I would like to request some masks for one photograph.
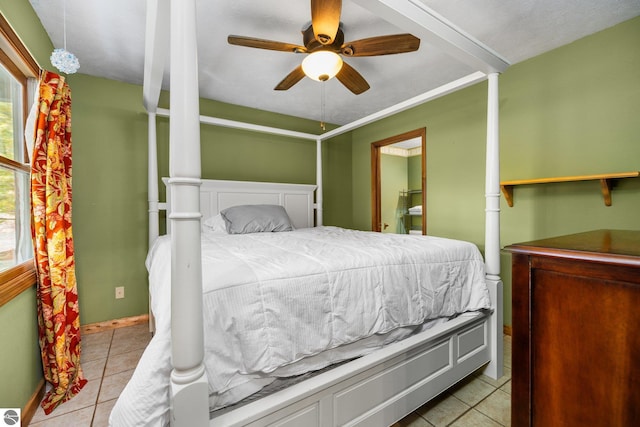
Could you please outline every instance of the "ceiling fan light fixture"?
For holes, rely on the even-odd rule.
[[[302,68],[306,76],[317,81],[325,81],[332,78],[341,70],[343,63],[342,58],[334,52],[323,50],[311,53],[302,61]]]

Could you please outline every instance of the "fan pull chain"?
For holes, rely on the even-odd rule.
[[[323,131],[327,130],[326,129],[325,120],[325,103],[326,103],[325,99],[326,97],[325,92],[325,88],[326,82],[322,81],[320,85],[321,87],[321,119],[320,126]]]

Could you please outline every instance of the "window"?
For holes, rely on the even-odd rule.
[[[30,168],[23,131],[27,114],[28,102],[28,85],[38,74],[40,69],[2,15],[0,15],[0,305],[4,304],[35,282],[30,226],[29,186],[29,174]]]

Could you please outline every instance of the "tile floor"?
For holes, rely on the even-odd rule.
[[[60,406],[46,417],[40,406],[29,425],[33,427],[102,427],[108,425],[108,416],[117,398],[131,376],[140,357],[151,337],[146,324],[85,335],[82,339],[82,364],[88,383],[76,397]],[[392,427],[438,427],[442,426],[461,427],[510,427],[511,357],[511,337],[505,335],[504,376],[497,381],[477,373],[397,423]]]
[[[35,427],[104,427],[108,426],[108,420],[109,414],[119,395],[133,373],[138,361],[151,338],[147,324],[133,326],[91,334],[82,335],[82,349],[81,358],[83,370],[88,382],[78,395],[58,407],[50,415],[46,416],[40,406],[36,412],[29,425]]]

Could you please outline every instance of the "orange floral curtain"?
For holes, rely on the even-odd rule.
[[[80,364],[80,326],[71,219],[72,205],[71,95],[70,90],[63,77],[51,72],[43,71],[39,86],[38,114],[36,121],[31,173],[32,230],[37,276],[37,303],[39,338],[45,379],[52,387],[43,400],[42,406],[46,414],[78,393],[87,382],[84,378]]]

